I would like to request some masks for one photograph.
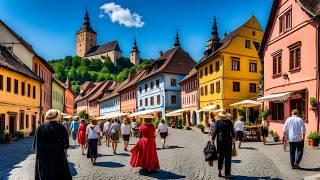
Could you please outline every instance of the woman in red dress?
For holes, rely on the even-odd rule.
[[[86,142],[86,124],[84,119],[81,119],[80,124],[78,130],[78,143],[80,144],[82,155],[84,155],[84,151]]]
[[[137,144],[133,147],[131,151],[132,155],[130,162],[131,167],[142,167],[143,170],[150,171],[156,170],[160,169],[157,152],[156,150],[155,135],[155,129],[151,119],[144,119],[144,123],[139,127],[139,130],[141,134],[141,137]]]

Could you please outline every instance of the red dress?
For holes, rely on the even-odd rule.
[[[78,136],[78,143],[82,145],[85,145],[86,135],[86,124],[80,123],[79,127]]]
[[[154,136],[155,134],[155,129],[153,125],[154,124],[142,124],[139,128],[140,134],[141,132],[141,137],[137,144],[133,147],[131,151],[132,155],[130,162],[131,167],[141,167],[146,170],[155,170],[160,169],[157,152],[156,149],[156,145]]]

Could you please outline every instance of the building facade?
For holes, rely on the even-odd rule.
[[[200,100],[199,105],[201,108],[211,105],[216,105],[218,109],[222,108],[225,109],[232,114],[233,118],[237,118],[237,112],[236,108],[229,107],[229,105],[243,100],[257,97],[258,93],[258,89],[261,67],[260,60],[258,54],[263,33],[258,20],[253,16],[243,25],[234,31],[227,35],[221,40],[218,35],[216,20],[214,21],[212,29],[211,37],[207,44],[205,55],[196,66],[198,71]],[[250,119],[254,120],[255,118],[250,114]],[[208,114],[205,114],[206,120],[208,120]]]
[[[194,125],[199,123],[199,118],[196,118],[200,115],[197,116],[198,104],[198,86],[199,88],[198,80],[197,71],[194,67],[190,72],[183,80],[179,82],[181,89],[181,107],[182,109],[186,109],[183,114],[184,119],[185,119],[187,124],[190,125]]]
[[[71,115],[74,115],[75,111],[74,113],[74,109],[75,103],[74,105],[75,94],[72,89],[71,83],[69,79],[67,78],[65,87],[64,98],[64,113]]]
[[[41,105],[41,94],[40,92],[42,80],[37,76],[12,53],[8,49],[3,46],[0,46],[0,129],[13,135],[14,135],[16,131],[21,131],[26,136],[35,131],[40,121]]]
[[[64,112],[64,108],[65,104],[64,102],[65,98],[64,99],[65,95],[64,96],[65,89],[64,84],[55,78],[52,78],[52,108],[55,109],[59,110],[60,112]]]
[[[310,102],[310,98],[315,98],[319,103],[319,36],[320,32],[319,27],[319,20],[317,15],[320,11],[320,1],[298,0],[290,0],[286,1],[282,0],[276,0],[273,4],[262,45],[260,53],[264,64],[264,97],[257,99],[264,102],[264,109],[271,109],[272,113],[268,118],[270,128],[282,136],[282,131],[285,120],[290,116],[293,109],[298,109],[301,117],[305,120],[307,134],[312,131],[319,131],[319,124],[318,107],[311,109]]]

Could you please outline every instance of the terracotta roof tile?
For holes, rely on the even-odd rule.
[[[309,14],[313,16],[316,16],[320,14],[320,1],[318,0],[299,0],[297,1],[304,10]]]
[[[92,101],[98,99],[102,97],[106,91],[108,91],[111,86],[112,89],[114,85],[117,84],[115,81],[111,80],[107,80],[93,95],[89,98],[89,101]]]
[[[92,56],[99,54],[106,53],[104,52],[109,52],[114,50],[121,51],[119,47],[118,43],[115,39],[115,41],[108,42],[104,44],[100,45],[94,46],[87,52],[85,56],[87,57]]]

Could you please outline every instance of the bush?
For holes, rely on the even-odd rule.
[[[14,134],[14,137],[16,137],[20,139],[20,138],[24,138],[24,132],[20,131],[16,131]]]
[[[86,114],[86,112],[87,111],[83,110],[79,112],[78,115],[80,118],[85,118]]]
[[[197,124],[196,127],[200,129],[205,127],[204,126],[203,124],[202,124]]]
[[[310,97],[310,106],[313,107],[317,107],[318,105],[317,99],[314,97]]]
[[[320,134],[314,131],[313,131],[308,135],[308,139],[319,142],[320,138]]]
[[[260,111],[259,117],[261,118],[265,118],[271,114],[272,114],[272,113],[271,109],[267,109],[263,111]]]
[[[4,130],[0,130],[0,142],[4,140],[5,133]]]
[[[274,131],[271,135],[273,136],[271,137],[279,137],[278,133]]]
[[[153,124],[155,125],[153,126],[157,129],[159,125],[160,122],[159,119],[156,119]]]
[[[246,110],[244,109],[238,108],[237,111],[240,116],[245,116],[246,114]]]
[[[183,127],[187,130],[191,130],[192,128],[188,125],[187,125]]]

